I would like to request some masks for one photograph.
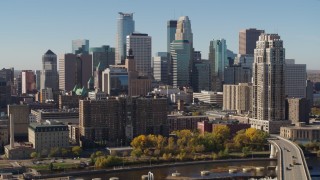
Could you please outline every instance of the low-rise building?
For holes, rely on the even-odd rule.
[[[232,136],[236,135],[237,132],[241,130],[250,128],[251,125],[249,124],[241,123],[240,124],[238,120],[213,120],[209,121],[206,121],[198,122],[197,126],[199,131],[203,134],[204,132],[208,132],[211,133],[214,131],[215,127],[220,126],[225,126],[229,128],[230,130],[230,135]]]
[[[29,138],[29,142],[31,142],[36,152],[46,155],[49,153],[51,148],[58,147],[64,148],[69,147],[69,135],[68,126],[58,122],[50,121],[45,122],[47,123],[31,123],[29,126],[28,130]]]
[[[193,93],[193,98],[196,99],[196,98],[200,101],[206,103],[213,104],[217,104],[221,106],[223,105],[223,92],[204,91],[199,92],[201,93]]]
[[[297,141],[316,141],[320,139],[320,125],[305,125],[305,123],[296,123],[296,126],[292,126],[282,127],[280,129],[280,136],[293,141],[299,140]]]
[[[192,116],[174,115],[168,115],[167,122],[167,123],[169,130],[170,134],[173,131],[188,129],[189,130],[196,130],[197,128],[197,123],[199,122],[208,120],[208,117],[206,116]]]
[[[78,119],[79,117],[79,109],[77,108],[74,108],[70,109],[43,109],[31,110],[31,114],[35,116],[36,117],[36,121],[39,122],[50,119],[53,119],[62,121],[66,119]]]

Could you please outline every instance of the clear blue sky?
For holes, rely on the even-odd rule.
[[[46,0],[0,0],[0,68],[16,67],[14,69],[41,69],[41,57],[49,48],[58,55],[71,51],[71,40],[81,38],[90,40],[90,47],[105,45],[115,46],[116,25],[118,12],[134,12],[134,18],[136,25],[136,31],[149,34],[152,38],[153,53],[166,50],[166,22],[170,19],[176,19],[183,14],[190,17],[194,38],[194,48],[202,52],[203,59],[207,59],[209,40],[223,38],[227,40],[227,47],[237,54],[238,50],[238,33],[240,29],[252,28],[264,29],[268,33],[278,33],[283,40],[286,51],[286,58],[295,58],[297,63],[307,63],[307,69],[320,69],[320,57],[319,53],[320,47],[320,0],[222,0],[123,0],[56,0],[52,1]]]

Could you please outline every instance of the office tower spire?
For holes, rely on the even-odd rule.
[[[176,33],[175,36],[175,40],[188,40],[192,45],[193,41],[193,34],[191,28],[191,22],[188,17],[189,16],[184,16],[180,17],[177,23]]]
[[[58,80],[57,61],[57,55],[54,53],[49,49],[42,57],[42,67],[41,76],[40,81],[41,79],[40,89],[52,88],[52,90],[58,90]]]
[[[126,53],[126,37],[135,31],[135,23],[133,19],[133,13],[127,13],[119,12],[119,17],[117,22],[117,26],[116,45],[116,51],[115,62],[116,64],[120,64],[124,62]]]
[[[283,47],[283,42],[278,34],[261,34],[256,44],[256,48],[254,51],[253,76],[253,118],[260,120],[269,120],[267,121],[284,120],[285,118],[285,87],[284,74],[285,54],[285,50]]]

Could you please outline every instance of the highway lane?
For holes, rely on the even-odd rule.
[[[295,179],[308,180],[310,176],[307,175],[305,167],[306,168],[309,168],[304,166],[302,159],[301,153],[297,146],[288,140],[282,138],[278,136],[277,135],[277,139],[271,141],[275,143],[276,143],[281,150],[277,153],[282,153],[282,157],[280,161],[282,160],[282,167],[283,177],[284,179],[295,180]],[[307,170],[308,173],[308,169]]]

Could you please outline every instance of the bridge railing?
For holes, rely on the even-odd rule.
[[[278,145],[274,142],[271,140],[277,140],[275,139],[271,139],[267,140],[269,141],[271,145],[273,145],[277,147],[279,153],[277,154],[279,154],[278,161],[279,165],[278,163],[279,171],[279,176],[278,176],[280,180],[284,180],[284,168],[282,167],[283,165],[283,153],[279,145]]]
[[[300,155],[302,159],[303,164],[305,168],[304,167],[306,175],[309,180],[311,180],[311,176],[309,171],[308,166],[306,162],[304,154],[302,150],[297,144],[293,143],[299,150],[300,151]]]

